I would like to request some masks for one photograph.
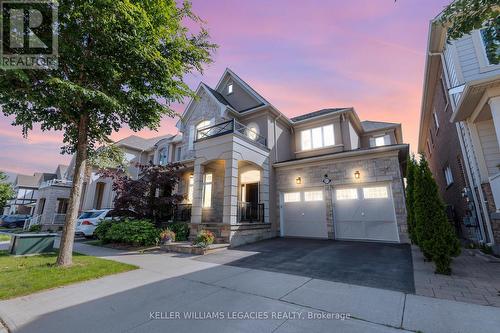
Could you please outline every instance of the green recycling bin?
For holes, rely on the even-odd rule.
[[[55,238],[58,234],[50,233],[23,233],[19,234],[11,234],[11,238],[9,251],[11,255],[23,255],[43,253],[54,252],[54,244]]]

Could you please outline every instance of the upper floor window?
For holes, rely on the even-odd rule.
[[[181,149],[182,149],[181,147],[177,147],[176,154],[176,161],[180,161],[181,159]]]
[[[378,147],[388,145],[390,144],[390,136],[386,134],[383,135],[375,136],[370,139],[370,146],[373,147]]]
[[[198,131],[205,128],[210,126],[211,124],[212,123],[208,120],[204,120],[206,121],[202,121],[196,125],[196,131],[197,139],[200,139],[202,136]]]
[[[227,94],[232,94],[233,92],[233,83],[228,83],[227,88]]]
[[[163,147],[165,148],[161,148],[159,152],[159,164],[162,165],[166,165],[168,162],[168,147]]]
[[[256,140],[259,134],[259,128],[257,124],[255,123],[250,123],[247,127],[247,136],[252,140]]]
[[[487,36],[489,32],[486,28],[480,30],[481,39],[482,41],[485,52],[486,58],[488,62],[489,66],[490,65],[498,64],[494,61],[494,58],[498,59],[500,56],[500,42],[497,34],[498,33],[493,30],[491,30],[491,34],[493,34],[492,38],[492,42],[489,43],[490,45],[486,42],[488,36]]]
[[[308,150],[321,148],[335,145],[334,134],[334,129],[333,124],[324,126],[305,130],[301,131],[301,150]]]
[[[450,166],[447,166],[447,167],[443,169],[444,175],[446,181],[446,185],[448,186],[454,183],[452,172]]]

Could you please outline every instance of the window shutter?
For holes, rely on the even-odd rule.
[[[194,148],[194,143],[195,129],[193,125],[191,125],[189,129],[189,150],[193,150]]]

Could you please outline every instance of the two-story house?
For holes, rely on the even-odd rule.
[[[447,205],[453,207],[462,225],[463,235],[469,239],[493,245],[496,252],[500,251],[500,177],[500,65],[494,65],[486,55],[482,29],[476,30],[460,39],[447,42],[446,29],[439,23],[440,15],[430,23],[420,127],[419,152],[424,153],[429,160],[441,191],[442,196]]]
[[[408,145],[402,143],[401,124],[361,121],[353,108],[340,108],[326,109],[291,118],[287,117],[233,72],[227,68],[214,89],[201,82],[196,91],[196,98],[189,103],[177,125],[182,134],[182,140],[177,146],[180,151],[180,159],[185,168],[179,190],[186,198],[186,204],[192,204],[190,226],[192,236],[202,229],[214,230],[219,240],[236,245],[276,236],[397,242],[408,242],[403,181],[404,166],[408,153]]]

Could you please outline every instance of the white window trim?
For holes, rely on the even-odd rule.
[[[333,123],[331,124],[327,124],[327,125],[310,128],[304,129],[300,131],[300,152],[311,151],[334,147],[337,146],[335,138],[335,127]],[[324,129],[325,127],[329,127],[332,126],[333,139],[333,143],[329,145],[325,145],[324,143],[325,139],[325,134]],[[321,131],[321,146],[317,147],[314,147],[313,132],[313,130],[317,130],[318,129],[322,130]],[[307,132],[309,137],[310,143],[310,148],[304,148],[303,141],[303,135]]]
[[[335,199],[338,201],[352,200],[356,200],[359,199],[358,190],[357,188],[346,188],[342,189],[339,189],[335,190]]]
[[[288,192],[283,194],[283,202],[286,203],[292,203],[301,202],[302,200],[301,196],[301,192],[297,191],[298,192]]]
[[[227,95],[229,95],[233,94],[234,90],[234,83],[232,82],[228,82],[227,87]]]
[[[203,177],[203,189],[202,204],[202,208],[206,209],[212,207],[212,203],[213,185],[213,174],[211,173],[205,173]],[[210,188],[210,196],[206,198],[207,192],[207,188]],[[208,181],[207,182],[208,175],[210,175],[212,180]]]
[[[443,170],[446,183],[447,186],[451,186],[454,182],[453,175],[452,171],[449,165],[443,169]]]
[[[486,53],[486,49],[482,35],[480,29],[473,31],[471,35],[476,55],[478,59],[479,64],[480,68],[479,69],[480,73],[488,72],[490,71],[497,70],[500,66],[500,64],[491,64],[488,58]]]
[[[439,121],[437,117],[437,113],[435,109],[433,112],[433,114],[434,124],[436,128],[436,134],[437,136],[437,131],[438,131],[440,126],[439,125]]]
[[[370,200],[382,199],[386,199],[389,198],[389,191],[387,186],[370,186],[368,187],[363,187],[363,199]]]

